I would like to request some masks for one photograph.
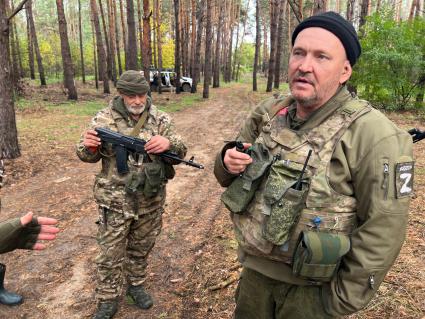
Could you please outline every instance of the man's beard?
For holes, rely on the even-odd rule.
[[[134,115],[138,115],[142,114],[145,109],[146,106],[147,105],[143,104],[139,106],[138,107],[129,105],[125,105],[127,109],[130,113]]]

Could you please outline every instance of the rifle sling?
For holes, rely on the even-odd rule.
[[[142,114],[142,115],[133,129],[130,134],[130,136],[135,137],[137,137],[139,134],[141,129],[145,123],[147,119],[149,112],[149,108],[147,108]],[[152,156],[149,154],[147,154],[151,161],[153,161],[153,156]]]
[[[146,109],[142,114],[142,115],[135,126],[130,134],[130,136],[135,137],[137,137],[139,134],[142,127],[146,121],[149,113],[149,109]]]

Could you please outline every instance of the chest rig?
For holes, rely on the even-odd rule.
[[[306,132],[300,132],[294,131],[287,127],[287,112],[278,112],[273,105],[268,112],[264,114],[258,136],[255,142],[265,145],[276,159],[271,166],[268,175],[264,177],[251,202],[243,214],[232,214],[236,237],[241,248],[249,254],[291,264],[294,252],[300,233],[306,230],[350,235],[356,224],[356,198],[338,193],[329,185],[329,173],[330,161],[336,145],[351,123],[371,109],[365,101],[354,99],[342,106],[318,126]],[[287,99],[280,108],[287,106],[293,101]],[[305,165],[310,150],[312,154]],[[304,165],[306,170],[301,175]]]

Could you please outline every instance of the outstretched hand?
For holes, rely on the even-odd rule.
[[[56,238],[56,234],[60,231],[57,227],[51,225],[56,225],[58,221],[56,219],[45,217],[37,217],[37,221],[41,228],[40,232],[37,237],[37,241],[32,249],[35,250],[42,250],[46,248],[46,246],[38,241],[42,240],[53,240]],[[29,224],[33,218],[33,214],[34,213],[30,212],[20,218],[22,226],[25,226]]]

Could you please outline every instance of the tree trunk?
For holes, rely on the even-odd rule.
[[[30,27],[31,37],[33,41],[33,44],[36,54],[38,68],[40,80],[40,82],[42,86],[46,86],[46,82],[45,77],[43,64],[41,55],[38,43],[34,21],[32,11],[32,0],[28,0],[26,6],[29,17]]]
[[[114,10],[112,6],[115,6],[115,1],[111,0],[108,0],[107,4],[108,24],[109,28],[110,44],[111,55],[112,79],[114,86],[116,86],[117,78],[116,62],[115,58],[116,46],[115,48],[116,36],[115,27],[116,27],[114,14]]]
[[[82,34],[81,15],[81,0],[78,0],[78,11],[79,35],[80,53],[81,63],[81,67],[82,79],[83,83],[86,83],[85,76],[84,56],[83,51],[83,41]]]
[[[33,45],[33,40],[31,34],[31,26],[30,21],[28,8],[27,10],[26,8],[27,28],[27,32],[28,54],[29,66],[30,74],[30,78],[34,80],[35,78],[34,56]]]
[[[143,63],[143,70],[146,78],[149,83],[149,69],[151,65],[151,57],[152,55],[150,41],[151,34],[150,33],[150,18],[152,14],[150,10],[150,5],[149,0],[143,0],[143,17],[142,15],[143,23],[143,49],[142,53],[143,55],[142,59]]]
[[[318,14],[326,11],[327,1],[325,0],[314,0],[313,7],[313,15],[317,15]]]
[[[368,15],[369,6],[370,0],[362,0],[361,5],[360,14],[359,27],[362,27],[366,22],[366,18]]]
[[[15,91],[15,93],[19,93],[20,89],[19,88],[19,71],[17,53],[15,42],[15,38],[13,25],[13,21],[10,21],[9,29],[10,35],[9,39],[11,56],[12,68],[12,84]],[[8,2],[7,3],[7,8],[9,12],[13,12],[13,4],[11,8],[10,9]]]
[[[20,45],[20,41],[18,35],[16,25],[16,23],[13,24],[15,39],[16,47],[17,51],[18,61],[20,72],[20,78],[24,78],[25,76],[25,74],[22,62],[22,58],[21,53],[22,53]]]
[[[181,11],[184,12],[184,24],[182,24],[183,30],[184,30],[183,35],[183,39],[184,39],[182,48],[183,68],[183,75],[186,76],[189,74],[190,58],[189,48],[190,40],[190,34],[189,7],[188,7],[184,10]]]
[[[127,36],[126,27],[124,11],[123,6],[123,0],[119,0],[120,4],[120,10],[121,24],[123,41],[125,57],[125,69],[128,69],[128,55]]]
[[[268,64],[268,48],[267,44],[268,34],[267,24],[263,22],[264,45],[263,43],[263,58],[262,67],[262,71],[264,74],[265,75],[267,74]],[[266,14],[263,14],[263,18],[265,15]],[[263,20],[264,21],[265,21],[264,17]]]
[[[234,20],[233,9],[234,5],[233,0],[228,2],[230,8],[229,10],[228,35],[229,43],[227,46],[226,51],[227,49],[225,61],[224,82],[226,82],[227,83],[231,81],[232,61],[232,57],[233,51],[232,53],[233,41],[233,34]]]
[[[175,84],[176,90],[176,94],[180,94],[180,83],[181,71],[180,42],[180,24],[179,11],[180,5],[179,0],[174,0],[174,4],[175,24],[175,70],[176,76],[174,86]]]
[[[194,70],[192,78],[193,82],[192,83],[191,93],[195,93],[197,90],[197,84],[200,80],[201,60],[201,50],[202,40],[203,26],[204,12],[204,8],[205,0],[200,0],[197,4],[196,14],[197,24],[197,28],[196,45],[194,55]]]
[[[93,20],[93,18],[91,18],[92,37],[93,55],[94,72],[95,80],[95,86],[97,90],[99,88],[98,77],[97,57],[96,50],[95,31]]]
[[[141,0],[137,0],[137,29],[139,38],[139,42],[140,48],[139,46],[140,52],[140,57],[141,67],[143,70],[144,56],[143,40],[142,23],[142,13]]]
[[[272,90],[273,81],[274,73],[276,58],[276,44],[277,22],[279,11],[279,0],[271,0],[270,26],[270,56],[268,70],[268,76],[266,92],[271,92]]]
[[[162,50],[161,29],[161,5],[160,0],[155,0],[155,7],[157,31],[156,33],[157,39],[157,44],[158,64],[159,77],[158,86],[158,93],[161,94],[162,92],[162,79],[161,75],[162,69]]]
[[[261,0],[256,0],[256,38],[254,62],[253,71],[253,91],[257,91],[257,73],[259,61],[259,54],[261,47],[261,35],[260,14],[260,6],[259,1]]]
[[[10,66],[11,65],[9,47],[9,23],[6,8],[6,1],[0,1],[0,30],[3,30],[0,34],[0,56],[2,57],[0,60],[0,69],[2,70],[0,73],[0,159],[13,159],[19,157],[20,155],[14,107],[13,92],[13,88],[10,84],[12,80]]]
[[[212,49],[211,45],[213,40],[212,27],[212,0],[206,0],[207,4],[207,8],[206,17],[207,17],[206,24],[205,50],[205,64],[204,81],[203,94],[203,98],[209,98],[209,87],[211,79],[211,49]]]
[[[112,0],[109,0],[112,5],[112,16],[113,22],[110,24],[113,24],[115,29],[115,39],[116,49],[118,68],[118,74],[121,75],[122,73],[122,66],[120,49],[119,34],[119,29],[118,27],[117,16],[116,1]]]
[[[74,81],[74,72],[69,44],[67,32],[67,25],[63,5],[63,0],[56,0],[57,11],[58,17],[59,30],[61,42],[61,48],[63,67],[64,79],[64,83],[65,87],[68,91],[68,99],[73,100],[77,100],[78,98],[77,92]]]
[[[224,4],[220,5],[220,11],[218,23],[217,28],[217,37],[215,53],[215,60],[213,76],[213,88],[218,88],[220,85],[220,70],[221,66],[220,62],[221,38],[221,31],[223,23],[224,17]]]
[[[233,65],[231,73],[232,75],[232,80],[235,80],[236,78],[236,67],[238,50],[239,42],[239,34],[240,22],[239,24],[240,16],[240,7],[237,3],[236,5],[237,11],[235,20],[237,25],[235,49],[234,52],[233,61]]]
[[[157,57],[157,41],[156,32],[157,28],[156,19],[156,13],[157,12],[153,13],[152,26],[151,30],[152,46],[151,44],[152,52],[152,56],[153,60],[152,62],[154,66],[157,70],[158,66]]]
[[[127,28],[128,32],[127,47],[127,59],[126,64],[128,70],[137,70],[137,45],[136,28],[134,16],[134,5],[133,0],[126,0],[127,6]]]
[[[242,46],[244,42],[244,38],[246,29],[246,23],[247,25],[249,6],[250,0],[248,0],[246,5],[245,12],[245,18],[243,24],[243,30],[240,47],[240,53],[242,50]],[[242,57],[238,56],[238,63],[236,73],[236,79],[238,82],[239,78],[240,66],[241,62],[241,58]]]
[[[103,7],[102,0],[98,0],[99,4],[100,14],[102,22],[103,32],[105,40],[106,48],[106,53],[107,71],[108,79],[112,79],[112,55],[110,43],[106,25],[105,21],[105,17]]]
[[[195,52],[196,50],[196,0],[191,0],[191,45],[190,66],[190,75],[193,80],[194,74]]]
[[[284,33],[284,11],[286,7],[286,1],[284,1],[280,3],[279,8],[279,14],[278,18],[279,24],[278,26],[276,42],[277,42],[276,59],[275,63],[274,84],[274,88],[278,89],[279,88],[281,72],[280,73],[281,67],[281,59],[283,51],[283,45],[284,41],[283,37]]]
[[[107,74],[107,69],[106,54],[105,54],[103,42],[98,14],[96,0],[90,0],[91,11],[92,15],[92,19],[95,31],[96,39],[96,44],[98,60],[99,77],[103,82],[104,93],[110,93],[108,73]]]

